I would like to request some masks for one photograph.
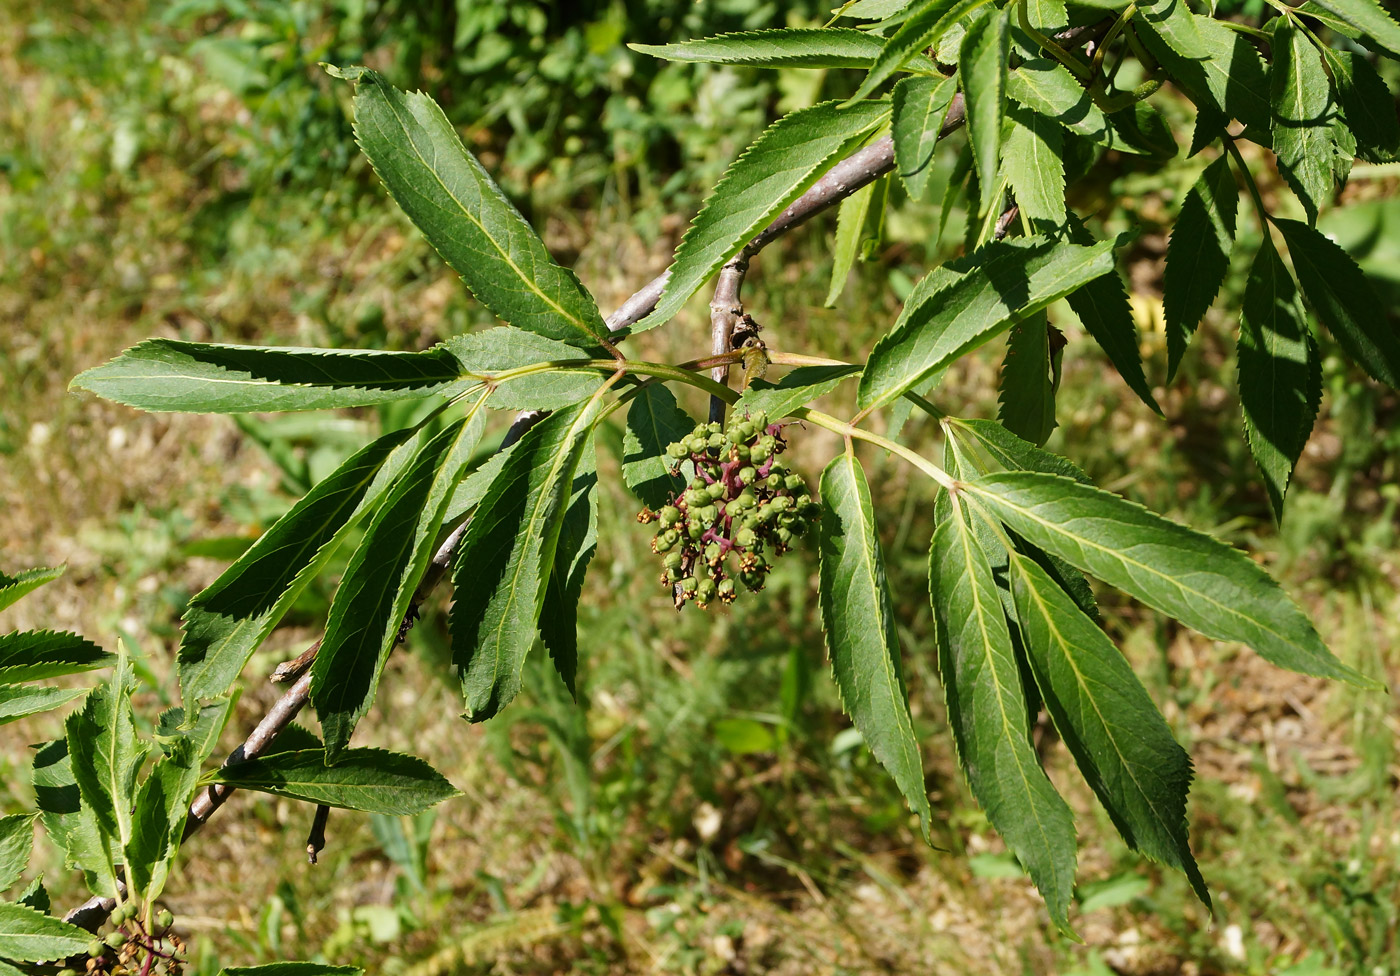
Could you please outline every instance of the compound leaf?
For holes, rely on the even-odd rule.
[[[235,764],[223,765],[215,774],[215,781],[237,787],[339,808],[389,815],[411,816],[460,793],[444,777],[419,757],[370,748],[345,749],[333,765],[327,765],[324,749],[305,749],[285,751]]]
[[[1202,110],[1241,121],[1249,127],[1248,136],[1267,145],[1271,116],[1269,83],[1263,61],[1248,39],[1210,17],[1193,14],[1181,0],[1161,0],[1133,22],[1146,28],[1138,34],[1150,52],[1167,69],[1174,83],[1181,87]]]
[[[334,763],[347,745],[356,724],[372,705],[383,666],[391,649],[402,636],[402,626],[415,590],[433,553],[444,511],[485,426],[484,396],[473,404],[466,418],[449,425],[422,446],[376,510],[344,574],[331,605],[325,634],[311,669],[310,697],[321,723],[327,760]]]
[[[148,411],[223,413],[295,411],[362,406],[456,392],[471,383],[462,377],[457,360],[442,346],[419,352],[272,347],[187,342],[167,339],[148,339],[124,351],[112,361],[81,373],[71,381],[70,387],[84,389],[110,400]]]
[[[360,514],[377,504],[388,486],[386,462],[412,431],[407,429],[383,435],[348,459],[317,484],[233,563],[215,582],[192,598],[184,616],[184,630],[177,662],[187,713],[194,714],[197,701],[222,695],[237,678],[256,649],[333,552]]]
[[[592,298],[573,273],[557,264],[527,221],[508,200],[478,160],[464,146],[440,107],[426,94],[400,92],[371,69],[354,67],[332,72],[356,83],[354,130],[359,144],[394,198],[485,307],[510,325],[583,348],[594,348],[609,332]]]
[[[900,80],[892,92],[892,133],[897,173],[912,199],[919,200],[926,195],[933,168],[933,153],[956,89],[956,77],[943,77],[913,76]]]
[[[1066,222],[1063,132],[1060,126],[1041,114],[1011,105],[1006,114],[1010,121],[1010,130],[1002,149],[1002,165],[1020,209],[1030,220],[1058,226]]]
[[[1210,898],[1189,847],[1184,809],[1191,776],[1191,762],[1129,665],[1100,628],[1086,616],[1035,560],[1012,552],[1012,586],[1026,654],[1047,710],[1085,777],[1130,847],[1185,872],[1199,898],[1209,907]]]
[[[843,109],[835,100],[790,113],[772,124],[726,171],[680,243],[664,291],[654,311],[633,328],[646,330],[668,321],[719,268],[823,174],[830,164],[842,157],[886,121],[891,110],[887,101],[862,101]]]
[[[512,451],[481,500],[462,540],[453,575],[455,601],[451,613],[453,660],[460,676],[468,720],[480,722],[497,714],[519,692],[524,659],[533,643],[563,522],[572,495],[575,472],[598,414],[597,399],[552,414],[525,434]]]
[[[4,610],[34,590],[60,577],[67,567],[61,566],[54,568],[34,568],[22,571],[13,577],[0,572],[0,610]]]
[[[1035,472],[1021,471],[989,474],[967,483],[964,490],[1031,544],[1112,585],[1213,639],[1245,643],[1275,665],[1303,673],[1339,679],[1369,687],[1376,683],[1339,662],[1324,645],[1305,614],[1287,597],[1277,583],[1243,552],[1213,538],[1166,519],[1116,495],[1062,477]]]
[[[575,696],[578,655],[577,626],[577,609],[588,566],[597,549],[597,466],[593,445],[588,443],[574,473],[572,494],[562,522],[553,564],[539,621],[539,632],[569,693]]]
[[[86,688],[55,688],[18,685],[0,685],[0,726],[24,717],[57,708],[85,694]]]
[[[874,509],[865,475],[854,454],[848,450],[831,461],[821,478],[820,561],[820,606],[835,680],[845,709],[873,755],[889,772],[919,820],[927,840],[931,816],[919,750],[911,719],[901,669],[899,642],[874,517]]]
[[[1305,299],[1317,317],[1328,329],[1351,358],[1376,379],[1394,388],[1400,388],[1400,338],[1390,320],[1387,306],[1381,302],[1366,276],[1346,252],[1334,242],[1315,229],[1297,221],[1278,219],[1274,222],[1283,235]]]
[[[446,346],[460,362],[463,373],[491,388],[490,406],[505,409],[552,410],[575,403],[591,395],[598,387],[600,381],[597,369],[575,368],[553,368],[509,377],[509,371],[541,364],[580,360],[580,351],[573,346],[513,327],[499,327],[475,333],[455,336],[446,341]]]
[[[934,47],[947,31],[991,0],[924,0],[912,10],[904,21],[885,43],[876,60],[851,101],[865,98],[891,76],[928,48]]]
[[[1103,146],[1137,154],[1144,151],[1119,138],[1108,119],[1067,67],[1049,58],[1032,58],[1025,61],[1007,76],[1007,95],[1029,110],[1051,119],[1070,131]]]
[[[105,897],[115,897],[119,888],[113,866],[120,862],[120,849],[102,833],[92,808],[84,802],[74,774],[66,740],[61,738],[36,746],[32,770],[36,802],[47,836],[63,849],[65,866],[82,870],[90,890]]]
[[[1320,206],[1331,197],[1333,185],[1329,105],[1330,85],[1317,50],[1292,24],[1289,17],[1279,17],[1275,23],[1272,48],[1271,93],[1273,116],[1272,140],[1279,170],[1303,205],[1311,223],[1315,224]]]
[[[829,288],[823,304],[828,308],[834,307],[844,287],[861,247],[871,203],[878,181],[863,186],[845,198],[838,207],[837,226],[832,248],[833,262]]]
[[[1055,394],[1047,317],[1041,313],[1022,320],[1010,328],[1006,354],[1001,369],[998,419],[1007,430],[1033,444],[1043,445],[1055,427]]]
[[[0,956],[22,962],[41,962],[61,959],[83,952],[92,938],[91,933],[24,905],[0,901]]]
[[[33,830],[34,814],[18,814],[0,818],[0,891],[6,890],[19,880],[28,864],[33,846]]]
[[[774,383],[766,379],[753,380],[733,409],[736,416],[761,411],[766,412],[772,421],[789,415],[795,410],[836,389],[845,379],[861,371],[860,365],[800,366],[791,370]]]
[[[131,810],[137,772],[146,752],[136,734],[130,698],[133,687],[132,665],[129,656],[119,653],[114,671],[109,681],[93,689],[88,695],[83,708],[67,716],[65,728],[72,769],[84,805],[91,809],[103,833],[118,845],[124,845],[131,837]]]
[[[1226,157],[1222,156],[1205,169],[1186,197],[1168,244],[1164,273],[1164,312],[1168,351],[1168,383],[1174,377],[1191,335],[1214,300],[1227,274],[1235,234],[1238,199],[1238,191]]]
[[[735,64],[760,67],[785,68],[869,68],[880,54],[883,44],[882,38],[868,32],[851,28],[785,28],[729,33],[664,45],[628,44],[629,49],[668,61]]]
[[[967,521],[962,505],[956,505],[934,532],[930,558],[930,588],[938,647],[938,658],[947,704],[949,724],[968,783],[988,818],[1039,888],[1055,925],[1068,933],[1067,913],[1073,889],[1076,858],[1075,832],[1072,814],[1043,771],[1027,737],[1024,691],[1007,621],[988,559]]]
[[[642,389],[628,410],[623,445],[622,474],[629,489],[646,505],[655,510],[667,504],[671,496],[685,489],[685,478],[670,472],[675,461],[666,455],[667,446],[694,432],[695,422],[679,405],[668,388],[660,384],[653,384]]]
[[[1005,109],[1009,50],[1009,27],[1007,11],[995,11],[970,23],[960,44],[958,75],[964,98],[968,136],[981,195],[979,212],[984,214],[999,201],[995,192],[999,184],[1000,142]]]
[[[15,683],[33,681],[89,671],[107,666],[116,658],[85,638],[69,632],[39,631],[23,631],[0,635],[0,682]]]
[[[1392,16],[1375,0],[1313,0],[1314,4],[1355,27],[1359,32],[1393,55],[1400,56],[1400,27]]]
[[[1266,234],[1253,263],[1244,294],[1238,348],[1239,389],[1249,447],[1262,472],[1276,518],[1282,518],[1284,496],[1295,465],[1310,434],[1321,397],[1321,361],[1303,318],[1293,278]]]
[[[149,902],[159,897],[165,885],[170,868],[184,834],[189,805],[197,789],[202,759],[194,739],[182,739],[175,742],[169,753],[156,763],[136,794],[132,835],[126,847],[127,881]]]
[[[875,344],[861,379],[859,400],[863,408],[888,402],[995,335],[1113,269],[1113,240],[1085,247],[1038,237],[990,243],[969,258],[977,263],[959,277],[933,272],[922,280],[906,302],[894,329]]]
[[[1323,48],[1323,54],[1330,67],[1337,97],[1347,124],[1357,140],[1359,156],[1368,161],[1377,163],[1395,161],[1400,153],[1400,121],[1397,117],[1394,99],[1385,83],[1367,59],[1359,54]]]

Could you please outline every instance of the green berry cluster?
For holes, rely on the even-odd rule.
[[[84,972],[93,976],[157,976],[178,976],[185,968],[188,947],[172,930],[174,915],[168,910],[162,909],[151,918],[143,920],[139,906],[132,900],[116,906],[110,917],[116,928],[100,938],[94,938],[88,946],[85,960],[69,958],[68,967],[60,970],[56,976],[79,976],[79,970],[72,964],[82,960]]]
[[[651,548],[665,559],[661,585],[673,589],[678,608],[691,601],[703,609],[717,599],[728,604],[736,598],[736,579],[752,592],[762,589],[771,565],[767,555],[782,556],[809,527],[820,511],[802,479],[778,457],[787,447],[780,425],[760,411],[736,421],[726,431],[717,423],[698,424],[691,434],[667,447],[676,475],[688,460],[694,473],[687,487],[657,513],[644,508],[637,520],[659,523]]]

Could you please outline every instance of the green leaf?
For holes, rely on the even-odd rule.
[[[580,359],[580,351],[573,346],[515,328],[502,327],[453,337],[447,340],[446,345],[461,363],[461,369],[474,380],[487,384],[492,389],[490,406],[505,409],[554,410],[589,397],[598,387],[600,379],[597,369],[553,369],[500,380],[500,373],[539,364]]]
[[[1034,58],[1026,60],[1007,77],[1007,95],[1030,111],[1054,120],[1068,130],[1103,146],[1140,154],[1141,149],[1124,143],[1117,135],[1106,116],[1093,102],[1089,94],[1064,65],[1047,58]]]
[[[662,384],[653,384],[642,389],[628,410],[623,445],[622,472],[625,484],[645,505],[656,510],[669,503],[671,496],[685,489],[685,477],[670,472],[675,461],[666,455],[667,446],[694,431],[695,421],[680,408],[673,394]]]
[[[1191,777],[1190,761],[1131,668],[1101,629],[1075,605],[1044,569],[1031,558],[1012,553],[1012,585],[1027,656],[1048,712],[1086,779],[1130,847],[1184,872],[1208,909],[1211,901],[1188,845],[1185,808]]]
[[[970,258],[979,262],[959,278],[949,281],[946,276],[926,276],[910,295],[893,330],[875,344],[861,378],[859,401],[863,408],[889,402],[927,377],[1006,329],[1016,321],[1041,310],[1085,284],[1113,269],[1113,240],[1086,247],[1035,237],[990,243]]]
[[[343,575],[330,609],[325,634],[311,669],[310,697],[320,721],[328,760],[335,763],[347,745],[356,724],[373,703],[381,672],[390,652],[402,635],[402,627],[415,591],[432,556],[445,509],[483,431],[486,414],[483,397],[473,403],[464,419],[450,424],[423,445],[374,514]]]
[[[1124,283],[1115,269],[1091,281],[1067,296],[1068,303],[1084,327],[1100,346],[1125,382],[1155,413],[1162,414],[1144,374],[1137,332]],[[1081,245],[1092,243],[1092,238],[1075,216],[1069,214],[1070,240]]]
[[[125,847],[128,883],[149,903],[160,896],[183,837],[189,806],[197,789],[202,759],[193,740],[185,739],[177,742],[171,752],[155,764],[136,795],[131,839]]]
[[[1031,544],[1120,589],[1212,639],[1242,642],[1276,665],[1302,673],[1337,678],[1372,688],[1376,683],[1339,662],[1324,645],[1308,619],[1267,573],[1240,550],[1155,514],[1116,495],[1060,477],[1032,472],[1008,472],[983,476],[967,484],[965,490]]]
[[[878,57],[853,97],[852,101],[866,97],[897,71],[927,49],[936,47],[938,42],[949,29],[991,0],[924,0],[915,6],[901,25],[885,43]]]
[[[1366,276],[1343,249],[1315,229],[1297,221],[1278,219],[1273,221],[1284,236],[1292,263],[1308,305],[1353,360],[1376,379],[1394,388],[1400,388],[1400,338],[1389,318],[1387,306],[1381,302]]]
[[[934,150],[956,88],[956,77],[912,76],[899,81],[893,90],[892,105],[892,133],[897,172],[912,199],[921,200],[927,193],[933,166]]]
[[[0,818],[0,892],[8,889],[19,880],[28,864],[33,846],[33,814],[18,814]]]
[[[1248,136],[1266,145],[1271,117],[1268,79],[1263,61],[1248,39],[1211,18],[1192,14],[1181,0],[1161,0],[1152,11],[1145,11],[1133,22],[1146,28],[1137,34],[1150,52],[1167,70],[1172,79],[1203,111],[1211,110],[1249,125]]]
[[[609,332],[593,300],[574,274],[556,263],[532,228],[504,195],[474,155],[467,151],[439,106],[426,94],[400,92],[372,70],[353,66],[338,75],[356,83],[354,127],[357,141],[396,201],[483,304],[509,325],[583,348],[595,347]]]
[[[979,212],[984,214],[999,202],[994,190],[998,186],[1001,130],[1006,108],[1006,91],[1009,49],[1008,15],[1006,11],[994,11],[969,23],[960,46],[958,75],[965,101],[966,125],[981,193]]]
[[[283,961],[254,967],[232,967],[221,970],[221,976],[361,976],[365,970],[350,966],[334,966],[304,961]]]
[[[539,622],[539,631],[560,676],[571,695],[577,697],[576,684],[578,654],[577,629],[577,610],[587,568],[597,549],[597,472],[594,448],[590,442],[586,448],[575,470],[572,493],[562,524]]]
[[[851,269],[860,250],[872,198],[877,184],[872,182],[846,197],[838,207],[837,228],[832,248],[833,262],[830,282],[824,305],[828,308],[835,307],[836,302],[844,288]]]
[[[0,685],[0,726],[24,717],[57,708],[85,694],[87,689],[55,688],[14,685]]]
[[[136,775],[147,750],[137,737],[130,700],[133,684],[132,668],[129,656],[120,654],[111,679],[90,692],[83,708],[67,717],[65,727],[72,769],[83,803],[91,808],[103,833],[123,846],[131,837],[131,810]]]
[[[1365,36],[1393,55],[1400,56],[1400,27],[1392,16],[1375,0],[1311,0],[1314,4],[1352,25]]]
[[[184,616],[184,631],[177,659],[183,698],[191,715],[200,699],[220,696],[233,684],[253,653],[309,583],[316,576],[360,514],[378,503],[387,487],[386,462],[413,431],[408,429],[387,433],[353,455],[309,491],[212,584],[192,598]]]
[[[414,815],[437,803],[461,794],[439,773],[421,758],[377,749],[357,748],[344,750],[334,765],[327,765],[324,750],[316,749],[288,751],[218,768],[214,777],[216,782],[327,806],[390,815]]]
[[[1397,117],[1394,99],[1385,83],[1367,59],[1361,55],[1324,48],[1323,54],[1331,69],[1335,91],[1347,124],[1355,136],[1361,158],[1376,163],[1395,161],[1400,155],[1400,121]]]
[[[61,959],[83,952],[91,938],[91,934],[75,926],[44,914],[26,906],[0,901],[0,956],[23,962],[42,962]]]
[[[148,411],[223,413],[294,411],[362,406],[457,392],[472,382],[463,377],[456,359],[442,345],[422,352],[371,351],[211,344],[162,339],[150,339],[131,347],[106,364],[81,373],[71,381],[70,388],[85,389],[113,401]]]
[[[730,33],[665,45],[628,44],[633,51],[670,61],[732,64],[778,68],[869,68],[880,54],[884,40],[866,31],[850,28],[784,28]],[[925,57],[921,62],[931,70],[932,66]]]
[[[1332,197],[1333,183],[1330,144],[1330,84],[1317,50],[1292,24],[1289,17],[1276,18],[1273,35],[1271,78],[1271,100],[1273,108],[1273,145],[1280,172],[1303,205],[1311,223],[1315,224],[1319,208]]]
[[[925,839],[929,836],[931,816],[918,744],[912,724],[902,674],[899,643],[874,516],[874,509],[865,474],[850,450],[830,461],[821,478],[820,561],[820,599],[822,619],[835,680],[845,709],[873,755],[890,773],[914,813],[918,814]]]
[[[763,411],[772,419],[778,419],[789,415],[795,410],[833,391],[847,378],[860,372],[860,365],[802,366],[792,369],[775,383],[765,379],[755,379],[734,406],[735,416]]]
[[[455,601],[451,614],[454,664],[459,671],[468,720],[481,721],[496,715],[519,691],[524,658],[533,644],[562,525],[571,498],[574,474],[598,415],[598,400],[554,413],[524,435],[492,483],[469,524],[458,553],[453,578]]]
[[[192,723],[187,724],[185,709],[179,705],[160,713],[154,733],[157,743],[166,755],[171,754],[179,742],[185,740],[192,742],[195,753],[201,760],[212,754],[233,710],[238,694],[214,699],[199,708]]]
[[[1239,389],[1249,447],[1262,472],[1276,518],[1282,518],[1284,496],[1294,468],[1311,431],[1321,396],[1321,361],[1304,321],[1293,279],[1266,234],[1252,266],[1244,294],[1238,348]]]
[[[1223,155],[1205,169],[1186,197],[1168,244],[1164,274],[1164,312],[1168,351],[1168,383],[1173,379],[1190,338],[1214,300],[1227,274],[1234,240],[1239,192],[1226,159]]]
[[[819,178],[831,164],[847,154],[888,119],[890,108],[887,101],[864,101],[843,109],[835,100],[790,113],[772,124],[726,171],[680,243],[664,291],[654,311],[633,328],[636,332],[667,322],[720,267]]]
[[[114,656],[86,639],[70,632],[38,631],[25,631],[0,635],[0,682],[27,682],[89,671],[107,666],[114,660]]]
[[[1076,858],[1075,831],[1071,812],[1045,775],[1027,737],[1023,688],[1007,622],[988,559],[967,522],[961,505],[954,505],[951,516],[941,521],[934,534],[930,558],[930,584],[940,671],[947,701],[948,719],[968,783],[991,823],[1024,866],[1044,898],[1054,924],[1069,933],[1067,914],[1073,889]]]
[[[35,568],[23,571],[12,577],[0,571],[0,611],[7,608],[34,590],[60,577],[65,571],[65,565],[54,568]]]
[[[998,418],[1007,430],[1036,445],[1043,445],[1055,427],[1055,394],[1049,344],[1048,321],[1043,312],[1023,320],[1012,327],[1008,334],[1008,346],[1001,372]]]
[[[1064,29],[1068,26],[1068,16],[1065,0],[1027,0],[1026,5],[1027,19],[1032,26],[1042,33],[1049,35]]]
[[[1002,149],[1002,165],[1020,209],[1030,220],[1043,222],[1053,227],[1066,222],[1063,129],[1043,115],[1014,106],[1009,106],[1006,114],[1010,121],[1010,130]]]
[[[992,468],[981,462],[978,466],[980,470],[1028,470],[1064,476],[1086,484],[1090,483],[1088,476],[1069,459],[1045,450],[1016,435],[999,423],[988,420],[957,418],[945,418],[944,426],[957,440],[959,446],[973,451],[991,462]]]
[[[66,740],[58,739],[35,747],[33,766],[33,783],[37,805],[47,836],[64,850],[66,866],[83,870],[92,892],[107,897],[115,897],[118,889],[113,866],[120,861],[120,849],[103,835],[92,808],[82,802],[80,789],[74,776]]]

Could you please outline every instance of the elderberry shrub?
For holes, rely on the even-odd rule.
[[[771,566],[766,553],[781,557],[810,526],[820,512],[801,475],[794,472],[778,457],[788,447],[779,423],[770,423],[761,410],[732,423],[726,431],[717,423],[698,424],[691,434],[668,446],[667,455],[675,461],[671,471],[678,475],[688,459],[694,473],[689,485],[657,513],[644,508],[637,520],[660,525],[651,546],[665,561],[661,584],[673,589],[678,609],[690,600],[703,610],[717,598],[727,604],[736,598],[735,579],[751,591],[761,590]]]

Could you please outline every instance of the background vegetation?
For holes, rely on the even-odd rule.
[[[956,773],[929,646],[930,614],[923,601],[900,609],[914,713],[935,798],[938,851],[923,847],[895,789],[849,731],[829,683],[813,598],[811,554],[782,562],[765,598],[707,615],[672,611],[639,527],[604,539],[583,600],[579,708],[537,654],[526,697],[497,722],[468,727],[445,684],[443,605],[416,627],[361,738],[427,755],[467,796],[413,821],[334,814],[320,865],[305,865],[300,807],[243,795],[196,842],[166,897],[197,942],[201,975],[228,963],[317,956],[382,972],[1043,972],[1376,974],[1400,971],[1400,831],[1395,700],[1289,674],[1128,607],[1114,608],[1120,642],[1198,765],[1191,812],[1194,849],[1218,907],[1212,923],[1179,879],[1126,852],[1046,726],[1037,735],[1048,769],[1079,815],[1083,863],[1078,946],[1055,934],[1034,891],[991,834]],[[322,474],[379,430],[406,422],[391,409],[265,420],[142,414],[65,390],[69,378],[144,337],[415,349],[488,320],[387,199],[349,136],[349,88],[326,77],[316,62],[371,64],[400,86],[430,91],[564,263],[574,265],[606,310],[665,266],[679,233],[721,171],[777,111],[816,102],[831,77],[655,62],[624,47],[728,30],[821,22],[827,4],[668,0],[550,3],[521,0],[190,0],[167,3],[10,0],[0,18],[0,568],[68,563],[68,576],[5,613],[7,627],[69,627],[110,646],[120,636],[136,655],[149,715],[175,697],[173,658],[184,603]],[[1329,358],[1322,418],[1301,463],[1279,532],[1239,432],[1232,346],[1205,328],[1171,389],[1156,388],[1165,426],[1123,386],[1063,308],[1052,313],[1069,338],[1055,449],[1078,460],[1099,483],[1203,529],[1262,551],[1343,659],[1394,683],[1400,675],[1400,400]],[[959,213],[940,245],[936,205],[894,200],[882,241],[832,310],[819,307],[830,272],[828,222],[766,250],[750,277],[748,306],[785,348],[846,356],[866,347],[922,269],[958,245]],[[1150,377],[1165,374],[1159,283],[1167,227],[1205,160],[1110,158],[1071,205],[1114,229],[1140,227],[1128,272]],[[1321,223],[1400,296],[1400,166],[1357,166],[1344,193],[1358,205]],[[931,494],[894,465],[871,472],[897,592],[921,593]],[[31,808],[28,744],[55,734],[54,716],[8,725],[0,742],[0,814]],[[984,358],[949,376],[938,396],[968,416],[995,416],[995,358]],[[330,594],[311,592],[250,667],[258,676],[311,641]],[[708,321],[694,313],[640,340],[651,358],[684,359],[708,348]],[[622,525],[636,504],[608,473],[618,460],[602,452],[604,524]],[[246,729],[278,690],[251,680],[232,726]],[[84,897],[58,863],[34,863],[59,905]],[[1238,267],[1215,314],[1237,308],[1246,269]],[[1185,124],[1188,103],[1165,101]]]

